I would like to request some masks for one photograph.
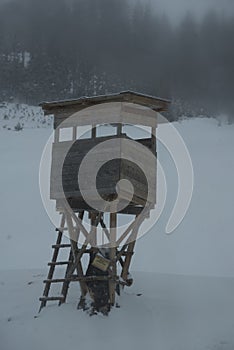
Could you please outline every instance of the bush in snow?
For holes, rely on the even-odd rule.
[[[23,126],[18,122],[16,126],[15,127],[15,131],[19,131],[23,130]]]

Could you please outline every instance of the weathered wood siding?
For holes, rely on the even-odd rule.
[[[143,170],[147,169],[148,176],[150,176],[152,186],[150,190],[151,194],[151,201],[155,203],[156,179],[156,161],[149,164],[146,157],[133,147],[126,149],[120,145],[117,149],[106,149],[101,152],[94,152],[91,157],[91,161],[90,170],[100,168],[100,162],[107,156],[110,160],[116,151],[119,155],[118,159],[114,159],[105,163],[99,170],[96,181],[96,187],[100,195],[106,200],[116,197],[116,185],[119,180],[126,179],[130,181],[134,188],[134,196],[132,202],[135,205],[143,205],[148,196],[148,182]],[[113,137],[104,137],[81,140],[77,140],[74,144],[70,141],[55,143],[53,146],[51,176],[51,199],[60,200],[65,194],[66,198],[72,198],[76,200],[76,205],[83,200],[78,183],[78,174],[80,165],[85,155],[96,146],[101,143]],[[154,153],[156,152],[152,148],[152,139],[136,140]],[[140,159],[142,169],[132,162],[128,160],[124,159],[124,154],[130,153],[133,159]],[[86,194],[92,198],[93,190],[88,181],[84,189]],[[125,135],[121,138],[129,139]],[[112,138],[116,139],[116,135]]]

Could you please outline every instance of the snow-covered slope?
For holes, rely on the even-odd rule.
[[[113,350],[124,346],[135,349],[149,348],[153,347],[162,350],[205,350],[234,350],[234,235],[233,224],[234,202],[233,178],[234,172],[234,125],[218,125],[217,121],[204,118],[174,123],[183,137],[190,152],[195,172],[195,183],[193,199],[188,212],[182,223],[171,236],[164,235],[165,227],[176,197],[177,187],[177,175],[171,159],[160,145],[158,151],[159,159],[167,173],[168,195],[165,211],[156,226],[145,236],[138,241],[132,267],[135,284],[124,292],[119,301],[121,308],[113,310],[108,319],[100,315],[90,318],[85,313],[75,310],[79,294],[76,284],[71,288],[68,303],[59,308],[52,304],[36,318],[39,306],[38,299],[42,292],[42,283],[47,271],[46,265],[51,256],[51,245],[55,239],[54,228],[44,210],[40,197],[38,178],[40,158],[45,144],[51,132],[51,121],[44,123],[40,109],[32,113],[37,116],[36,121],[28,121],[32,116],[26,106],[6,105],[0,110],[0,153],[1,161],[0,184],[1,223],[0,238],[0,350],[32,349],[62,349],[66,347],[72,350],[81,347],[85,349],[113,348]],[[18,132],[13,129],[18,122],[24,123],[24,129]],[[6,110],[10,118],[5,118]],[[35,107],[29,109],[35,111]]]
[[[4,102],[0,104],[0,129],[19,131],[22,129],[28,128],[32,129],[33,128],[47,128],[51,126],[52,122],[52,118],[45,118],[41,108],[39,107],[16,103],[8,103]]]
[[[30,349],[39,350],[45,349],[58,350],[68,349],[73,350],[79,349],[88,350],[94,349],[117,350],[122,346],[134,350],[150,349],[169,350],[234,350],[234,344],[234,283],[233,279],[163,275],[144,273],[135,273],[135,285],[130,289],[126,289],[119,301],[120,308],[114,308],[108,317],[100,315],[91,317],[82,311],[76,309],[78,292],[75,284],[70,288],[68,303],[59,307],[53,303],[37,315],[38,305],[37,299],[41,292],[42,282],[45,273],[39,270],[30,271],[0,271],[0,294],[1,298],[0,317],[0,350],[26,350]]]

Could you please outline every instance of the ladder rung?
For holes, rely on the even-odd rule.
[[[60,283],[64,282],[68,281],[66,282],[70,282],[74,279],[72,278],[56,278],[54,279],[48,280],[44,280],[43,283]]]
[[[49,266],[66,265],[68,265],[69,264],[73,262],[71,261],[61,261],[59,262],[49,262],[48,265]]]
[[[52,248],[56,249],[57,248],[67,248],[72,246],[69,244],[54,244],[56,245],[52,245]]]
[[[62,300],[65,298],[62,296],[58,296],[54,297],[42,297],[38,299],[41,301],[51,301]]]
[[[96,276],[98,275],[92,276],[88,276],[78,277],[77,275],[73,275],[67,278],[55,279],[47,279],[42,282],[45,283],[60,283],[64,282],[87,281],[85,282],[92,281],[107,281],[111,279],[113,277],[109,276]]]
[[[45,283],[56,283],[67,282],[65,281],[69,282],[73,281],[74,279],[74,281],[79,277],[75,275],[72,275],[72,276],[68,278],[54,279],[47,279],[42,282]]]

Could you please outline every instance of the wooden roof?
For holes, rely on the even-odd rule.
[[[81,97],[77,99],[67,100],[48,102],[44,102],[40,104],[46,115],[53,114],[59,111],[78,107],[79,110],[97,104],[105,103],[110,102],[129,102],[138,104],[150,108],[155,111],[166,111],[170,103],[170,100],[160,98],[131,91],[125,91],[117,93],[97,96],[87,97]]]

